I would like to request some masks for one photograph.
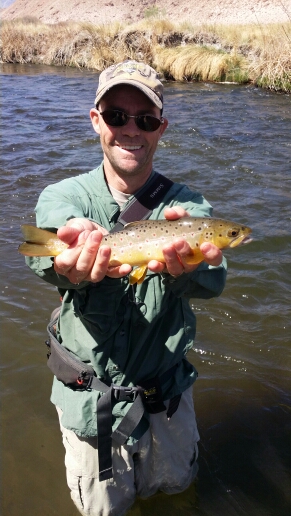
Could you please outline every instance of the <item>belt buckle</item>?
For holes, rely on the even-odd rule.
[[[114,393],[114,395],[117,401],[134,401],[138,395],[138,391],[137,387],[129,387],[123,386],[113,385]]]

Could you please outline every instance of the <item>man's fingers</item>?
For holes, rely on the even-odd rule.
[[[102,234],[98,231],[83,231],[69,248],[62,252],[59,256],[55,258],[55,268],[56,272],[67,276],[72,283],[79,283],[85,279],[89,274],[95,260],[102,238]]]
[[[98,282],[102,280],[106,274],[108,267],[111,254],[111,248],[107,246],[101,246],[98,251],[97,255],[90,271],[90,281],[94,282]]]
[[[57,234],[58,237],[64,242],[69,245],[72,245],[73,243],[78,237],[83,230],[79,228],[75,227],[63,226],[62,227],[58,229]]]
[[[204,257],[204,261],[210,265],[214,266],[218,266],[221,265],[223,257],[222,251],[219,249],[214,245],[206,242],[206,243],[201,244],[200,249]]]
[[[173,276],[177,276],[181,275],[184,271],[184,269],[183,265],[179,259],[177,252],[173,244],[171,244],[163,247],[163,252],[165,260],[168,273]]]
[[[165,218],[168,220],[176,220],[182,217],[189,216],[189,215],[185,209],[179,206],[175,206],[175,208],[165,208],[164,213]]]
[[[110,267],[105,274],[111,278],[119,278],[125,276],[131,272],[132,268],[129,264],[123,264],[120,266]]]
[[[74,241],[69,248],[63,251],[59,256],[55,257],[54,262],[54,267],[57,273],[67,276],[67,273],[73,269],[81,253],[87,238],[91,232],[83,232],[77,236]]]
[[[148,269],[152,271],[152,272],[159,273],[163,272],[165,269],[165,263],[160,262],[156,260],[151,260],[148,264]]]
[[[102,235],[100,231],[94,231],[89,233],[89,235],[87,239],[75,265],[76,275],[77,282],[79,283],[85,279],[90,274],[91,276],[91,271],[95,265],[96,259],[98,252],[102,239]],[[109,259],[110,257],[110,248],[109,250]],[[100,254],[99,260],[101,256]]]

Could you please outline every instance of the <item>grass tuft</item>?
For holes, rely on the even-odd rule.
[[[56,24],[45,24],[32,17],[1,22],[0,58],[2,62],[44,64],[82,67],[99,71],[112,64],[127,59],[138,59],[154,66],[168,79],[179,81],[226,81],[242,83],[249,82],[262,87],[284,92],[291,92],[291,23],[262,25],[258,24],[238,26],[214,25],[196,26],[189,23],[175,24],[167,19],[162,13],[153,10],[141,21],[127,26],[117,22],[107,25],[96,25],[78,22],[64,22]]]

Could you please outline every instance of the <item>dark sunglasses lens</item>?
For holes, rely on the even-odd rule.
[[[136,117],[136,123],[139,128],[144,131],[151,132],[155,131],[160,127],[161,123],[161,122],[158,118],[148,115],[143,115]]]
[[[130,117],[122,111],[116,110],[105,110],[101,114],[106,124],[115,127],[121,127],[125,125],[128,121]],[[135,117],[135,121],[138,128],[144,131],[151,132],[156,131],[160,126],[162,122],[157,118],[153,116],[149,115],[140,115]]]
[[[114,127],[119,127],[123,126],[127,123],[128,119],[127,115],[124,112],[116,110],[107,110],[102,113],[102,116],[106,124],[107,124]]]

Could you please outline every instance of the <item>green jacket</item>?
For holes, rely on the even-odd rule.
[[[99,377],[110,383],[133,386],[140,380],[149,379],[161,374],[179,362],[175,374],[163,386],[163,400],[168,399],[182,392],[192,385],[197,375],[195,368],[185,359],[186,353],[192,348],[196,327],[195,316],[189,305],[189,299],[197,297],[205,299],[220,295],[224,287],[226,276],[226,264],[214,268],[202,262],[197,270],[174,279],[166,274],[148,273],[144,282],[133,289],[127,278],[113,279],[106,277],[99,283],[84,282],[77,285],[71,284],[67,278],[56,273],[52,264],[52,258],[26,258],[28,264],[34,272],[46,281],[56,286],[64,293],[58,329],[58,339],[65,347],[82,360],[91,364]],[[53,230],[63,225],[70,219],[76,217],[85,217],[98,223],[109,230],[115,225],[120,211],[105,183],[102,163],[99,168],[85,174],[48,186],[41,194],[36,209],[37,227]],[[54,378],[51,401],[63,410],[62,424],[82,437],[96,436],[96,404],[100,394],[96,391],[74,391]],[[212,208],[199,193],[190,191],[185,185],[175,183],[166,194],[161,204],[154,209],[150,219],[162,219],[165,206],[181,205],[193,216],[211,216]],[[117,402],[113,410],[114,428],[129,407],[128,402]],[[140,437],[147,427],[146,415],[136,430],[131,441]]]

